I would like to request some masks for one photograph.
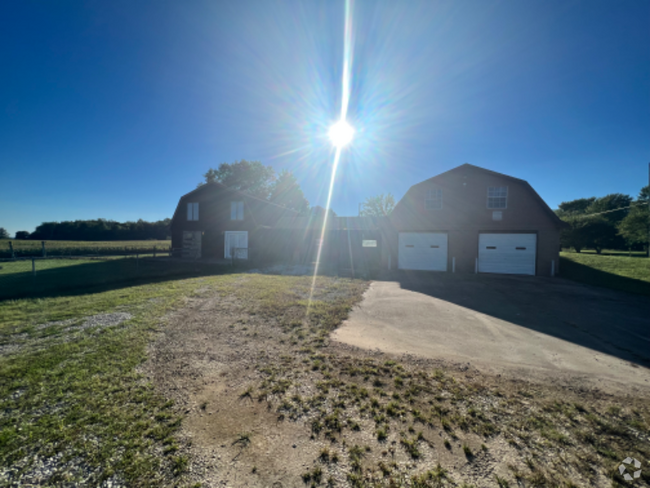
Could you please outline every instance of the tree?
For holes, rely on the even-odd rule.
[[[395,206],[395,201],[393,195],[389,193],[385,195],[383,193],[373,197],[366,198],[362,205],[360,213],[361,216],[387,216],[391,213]]]
[[[562,202],[559,206],[559,209],[555,212],[561,217],[578,214],[584,214],[589,207],[593,204],[597,197],[591,197],[589,198],[581,198],[566,202]]]
[[[28,231],[17,231],[15,234],[15,239],[19,239],[17,240],[24,239],[28,239],[30,234],[29,233]]]
[[[273,203],[301,212],[306,212],[309,208],[309,203],[298,183],[296,178],[290,170],[283,169],[271,187],[269,200]]]
[[[251,161],[242,160],[232,163],[221,163],[217,169],[210,168],[204,175],[205,181],[197,185],[200,186],[206,183],[219,182],[232,189],[246,192],[253,196],[266,200],[269,198],[272,185],[275,180],[275,174],[272,166],[264,166],[260,161]]]
[[[625,241],[618,231],[618,225],[627,216],[633,198],[628,195],[616,193],[597,198],[595,197],[578,199],[566,202],[562,202],[556,212],[558,216],[570,224],[571,228],[561,231],[561,246],[566,247],[572,247],[578,252],[584,248],[594,248],[598,254],[605,248],[614,249],[625,249]]]
[[[598,215],[593,216],[583,215],[574,215],[563,218],[571,227],[562,230],[561,235],[561,247],[573,247],[579,253],[583,249],[588,248],[595,249],[599,255],[604,248],[615,248],[619,237],[614,226],[602,216]]]
[[[6,239],[10,238],[10,236],[8,232],[5,228],[0,227],[0,239]]]
[[[561,248],[573,248],[578,253],[580,253],[582,249],[587,248],[589,244],[586,234],[583,228],[586,223],[586,219],[574,215],[570,215],[562,219],[569,224],[568,228],[562,230],[560,236]]]
[[[618,193],[613,193],[600,198],[596,198],[594,202],[587,208],[585,213],[590,214],[594,214],[601,213],[603,217],[612,224],[616,224],[625,218],[629,211],[626,207],[630,207],[633,200],[632,196]],[[622,209],[617,211],[612,211],[612,210]]]
[[[166,219],[155,222],[146,222],[142,220],[135,222],[126,222],[122,223],[104,219],[56,222],[45,222],[39,225],[28,237],[34,240],[78,240],[97,241],[108,240],[143,240],[150,239],[165,240],[170,234],[171,219]]]
[[[650,257],[650,244],[649,240],[650,226],[650,210],[647,203],[650,199],[650,185],[642,188],[636,202],[637,205],[632,208],[627,215],[618,225],[619,234],[622,236],[629,247],[639,246],[643,246]]]

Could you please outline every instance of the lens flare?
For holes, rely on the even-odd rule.
[[[330,181],[327,201],[315,266],[307,309],[307,315],[309,315],[318,272],[328,219],[336,174],[340,162],[342,149],[346,145],[350,143],[354,134],[354,130],[346,121],[347,114],[350,97],[350,81],[352,61],[352,33],[351,0],[345,0],[345,14],[343,56],[342,93],[340,120],[331,127],[329,133],[330,138],[336,149]]]
[[[332,143],[336,148],[341,148],[345,146],[351,142],[353,138],[354,134],[354,129],[348,122],[344,120],[340,120],[331,127],[329,131],[329,136]]]

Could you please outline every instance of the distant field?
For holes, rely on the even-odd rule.
[[[147,240],[125,241],[69,241],[47,240],[45,242],[46,252],[50,255],[72,255],[95,254],[105,254],[118,251],[122,252],[125,251],[152,250],[155,246],[157,250],[165,251],[169,249],[171,245],[171,240]],[[40,255],[42,246],[41,241],[33,240],[18,240],[0,239],[0,258],[6,258],[11,257],[9,249],[9,242],[13,245],[15,255],[19,256],[36,255]]]
[[[588,253],[562,252],[560,270],[563,277],[593,285],[606,287],[627,292],[650,295],[650,259],[640,253],[631,257],[625,254],[615,255],[598,255],[594,253]]]

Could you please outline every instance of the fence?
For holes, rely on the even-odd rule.
[[[107,256],[56,256],[21,258],[10,260],[4,259],[0,260],[0,300],[32,296],[49,296],[63,293],[75,289],[86,290],[90,287],[134,280],[155,280],[167,277],[184,275],[188,276],[221,273],[228,269],[223,266],[213,265],[207,263],[170,259],[171,249],[161,253],[138,253]]]

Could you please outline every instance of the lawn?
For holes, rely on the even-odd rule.
[[[562,276],[573,280],[637,294],[650,295],[650,259],[639,255],[631,257],[627,255],[601,255],[590,253],[562,252],[560,268]]]
[[[45,240],[45,247],[48,255],[70,255],[103,254],[123,252],[151,251],[155,246],[157,250],[166,251],[171,247],[171,240],[109,241],[67,241]],[[34,240],[22,240],[0,239],[0,258],[11,258],[9,243],[13,245],[14,253],[18,257],[22,256],[42,255],[42,241]]]
[[[136,369],[146,358],[146,352],[152,333],[158,330],[163,316],[208,290],[226,295],[233,291],[243,275],[232,274],[137,285],[59,297],[27,299],[0,302],[0,412],[0,485],[99,485],[109,480],[115,486],[191,486],[183,481],[189,461],[175,436],[183,418],[170,401],[145,382]],[[291,279],[269,277],[257,291],[257,302],[268,314],[277,309],[276,297],[286,291]],[[314,313],[322,320],[329,317],[340,323],[350,306],[332,315],[328,305],[314,302]],[[325,278],[318,288],[327,292],[331,289],[347,304],[346,286],[334,285],[337,279]]]
[[[37,485],[98,485],[109,479],[116,485],[127,483],[137,486],[163,486],[183,471],[186,460],[177,454],[174,434],[181,420],[171,409],[172,405],[136,374],[135,368],[143,361],[148,338],[162,314],[176,306],[200,285],[195,279],[179,282],[142,285],[76,296],[17,300],[0,302],[0,410],[4,412],[0,420],[0,485],[9,486],[19,480],[23,483]],[[124,320],[116,325],[101,326],[112,317]],[[86,319],[93,316],[100,325],[89,326]]]
[[[227,274],[71,291],[69,295],[0,301],[0,486],[37,485],[62,486],[215,486],[229,475],[229,486],[271,486],[278,476],[287,476],[285,485],[388,486],[512,486],[596,486],[605,477],[623,482],[615,468],[626,455],[648,459],[649,406],[630,395],[623,400],[609,396],[594,397],[584,390],[573,400],[570,392],[508,380],[406,358],[388,358],[375,352],[356,351],[330,344],[329,332],[340,325],[366,288],[367,282],[331,277],[302,277],[253,274]],[[210,429],[229,429],[235,424],[232,435]],[[213,396],[197,400],[211,387]],[[207,469],[206,459],[219,466]]]
[[[154,259],[149,255],[143,258],[134,256],[120,257],[70,258],[35,259],[33,263],[31,259],[0,262],[0,300],[5,299],[32,296],[54,295],[75,289],[141,280],[163,279],[176,276],[220,273],[224,270],[222,266],[181,262],[158,258]],[[33,273],[33,264],[37,273]]]

